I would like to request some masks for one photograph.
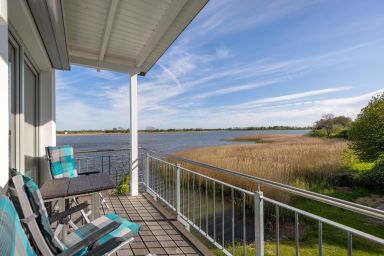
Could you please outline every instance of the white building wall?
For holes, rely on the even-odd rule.
[[[9,141],[8,135],[9,131],[9,121],[8,98],[8,15],[7,0],[0,0],[0,186],[4,186],[8,179],[8,167],[9,161],[8,157]]]
[[[25,0],[9,0],[8,5],[9,26],[15,38],[22,47],[25,53],[31,61],[38,73],[39,80],[38,87],[38,122],[37,139],[38,175],[40,186],[47,177],[48,171],[48,166],[45,157],[45,146],[56,145],[55,90],[55,71],[52,66],[39,33],[35,24],[29,8]],[[20,138],[20,149],[15,151],[19,153],[19,159],[24,159],[22,147],[23,147],[23,138]],[[0,153],[0,166],[3,162],[2,157],[6,157],[6,163],[8,167],[8,148],[6,153]],[[3,123],[2,119],[6,116],[7,120],[6,124],[8,124],[8,111],[0,111],[1,125]],[[23,126],[23,115],[21,112],[19,120],[21,130]],[[20,160],[19,171],[23,171],[23,164]],[[9,144],[3,143],[2,137],[0,147]],[[9,93],[0,92],[0,97]],[[0,42],[4,41],[2,34]],[[0,104],[7,101],[0,100]],[[0,177],[1,171],[5,168],[0,168]],[[8,28],[5,33],[8,35]],[[4,79],[1,74],[0,79]],[[8,127],[6,131],[8,136]],[[2,109],[2,105],[0,105],[0,109]],[[3,132],[1,132],[0,136],[2,136]],[[2,2],[7,0],[0,0]]]
[[[40,73],[39,108],[39,153],[39,168],[38,172],[39,182],[41,185],[45,180],[50,179],[48,164],[46,160],[45,151],[45,147],[50,146],[56,146],[56,127],[55,104],[55,70],[50,71],[44,71]]]

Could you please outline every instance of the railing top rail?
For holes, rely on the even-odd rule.
[[[341,208],[359,213],[368,216],[382,220],[384,220],[384,211],[370,207],[351,202],[306,190],[298,188],[288,185],[276,182],[262,178],[219,167],[187,159],[180,157],[159,152],[145,148],[141,147],[139,148],[148,152],[159,155],[170,157],[177,161],[181,161],[189,163],[195,165],[213,170],[218,172],[225,173],[233,175],[262,184],[266,185],[279,190],[287,192],[310,199]]]
[[[129,148],[120,148],[118,149],[106,149],[90,150],[83,150],[75,151],[76,154],[80,154],[93,153],[110,152],[128,151],[132,150]]]

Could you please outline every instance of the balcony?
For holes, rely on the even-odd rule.
[[[384,225],[384,213],[380,210],[290,186],[193,161],[140,148],[138,165],[139,171],[140,193],[138,197],[112,196],[108,198],[112,210],[139,223],[144,223],[144,229],[135,243],[118,254],[127,255],[146,252],[160,254],[164,249],[166,254],[186,254],[190,253],[205,254],[209,252],[202,244],[209,245],[215,254],[234,255],[284,255],[288,252],[293,255],[299,255],[302,249],[321,256],[334,252],[350,255],[379,255],[384,252],[384,238],[364,232],[364,228],[358,222],[353,227],[334,220],[332,216],[328,218],[297,208],[273,198],[273,193],[287,193],[313,202],[320,205],[329,206],[346,214],[352,214],[369,219],[379,225]],[[79,170],[84,172],[98,170],[109,174],[118,186],[122,184],[124,176],[129,174],[130,150],[126,149],[90,151],[77,152]],[[244,180],[257,186],[256,192],[219,180],[224,176]],[[316,240],[306,240],[307,234],[315,234]],[[337,237],[337,241],[330,241],[330,233]],[[264,195],[262,191],[269,191],[268,196]],[[153,244],[147,239],[156,239]],[[193,244],[197,237],[200,242]]]

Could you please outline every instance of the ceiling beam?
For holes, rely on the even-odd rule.
[[[137,74],[137,70],[135,67],[134,63],[126,62],[128,63],[120,63],[94,60],[82,57],[71,55],[70,54],[71,63],[93,68],[107,70],[116,71],[126,73],[132,73],[136,72]]]
[[[137,60],[137,67],[139,67],[140,68],[159,41],[169,28],[169,27],[183,8],[187,2],[187,0],[176,0],[178,1],[173,1],[156,28],[152,33],[146,44],[143,48],[138,55]]]
[[[109,41],[113,23],[114,22],[118,4],[119,2],[119,0],[111,0],[108,13],[106,22],[105,27],[104,34],[102,38],[102,41],[99,53],[98,59],[99,61],[103,61]]]

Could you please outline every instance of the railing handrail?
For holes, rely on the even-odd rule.
[[[160,155],[171,157],[177,160],[185,162],[196,165],[202,167],[211,169],[216,171],[234,175],[243,178],[257,182],[262,184],[267,185],[276,189],[284,191],[327,204],[335,206],[361,214],[379,219],[384,221],[384,211],[370,207],[359,204],[336,198],[303,189],[298,188],[266,179],[223,168],[215,166],[176,156],[156,151],[142,147],[140,149]]]
[[[93,153],[110,152],[125,151],[129,151],[132,149],[130,148],[120,148],[118,149],[105,149],[89,150],[85,150],[75,151],[76,154],[82,154]]]

